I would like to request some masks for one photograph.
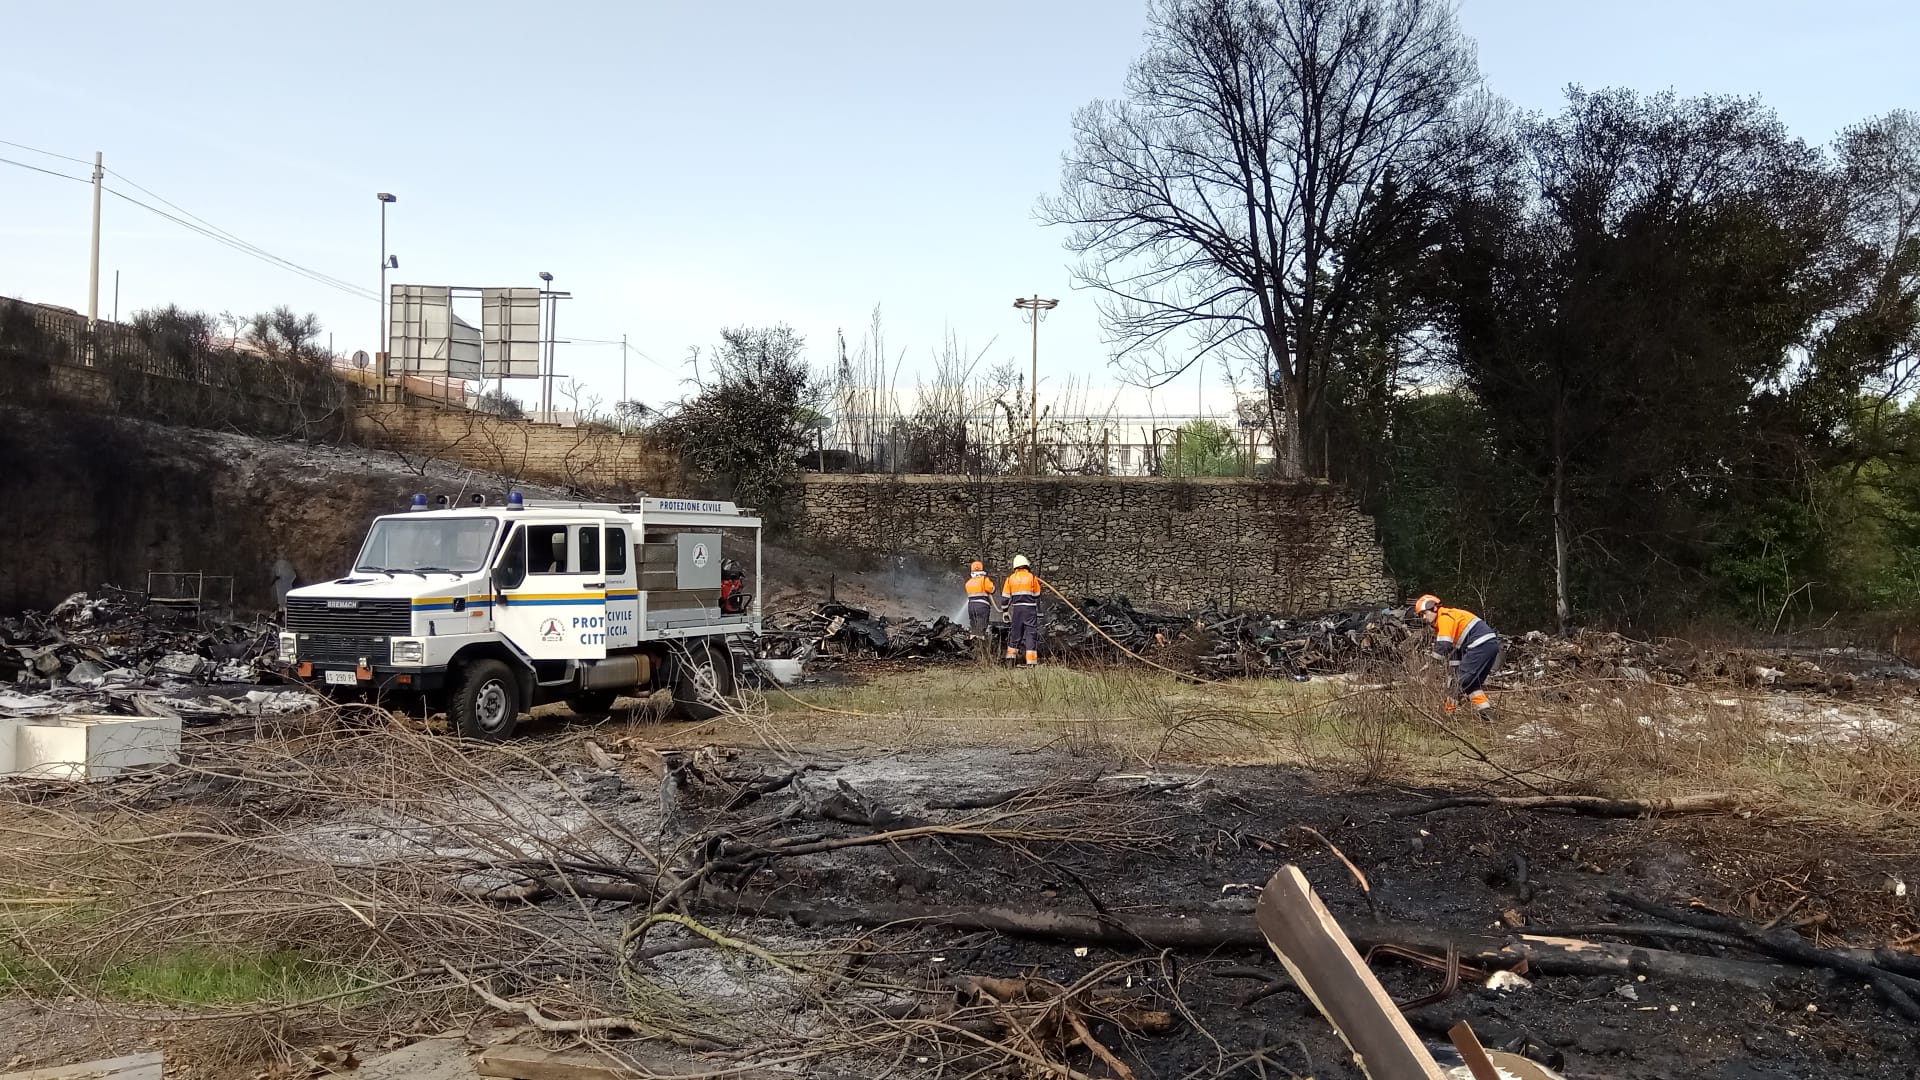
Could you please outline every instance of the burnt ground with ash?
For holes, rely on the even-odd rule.
[[[1380,918],[1464,932],[1486,932],[1510,912],[1537,926],[1641,921],[1607,901],[1611,890],[1677,903],[1697,897],[1723,910],[1823,917],[1827,941],[1881,942],[1913,931],[1912,901],[1888,894],[1885,876],[1920,874],[1920,850],[1864,850],[1845,837],[1731,818],[1629,821],[1468,807],[1409,818],[1392,815],[1424,797],[1411,791],[1329,791],[1312,775],[1289,769],[1252,767],[1097,780],[1103,799],[1147,813],[1163,840],[1130,845],[1037,844],[1024,851],[978,844],[856,849],[781,865],[752,882],[824,906],[913,900],[941,904],[1028,904],[1088,914],[1095,899],[1114,915],[1218,915],[1251,911],[1256,888],[1285,862],[1299,865],[1343,923],[1372,918],[1366,899],[1345,868],[1298,825],[1317,829],[1369,877]],[[1859,985],[1801,970],[1774,991],[1614,976],[1542,977],[1518,992],[1464,987],[1449,1000],[1411,1013],[1416,1028],[1435,1040],[1458,1019],[1470,1019],[1487,1046],[1529,1044],[1572,1076],[1675,1077],[1912,1076],[1920,1054],[1920,1031]],[[1232,1060],[1258,1047],[1298,1042],[1313,1059],[1312,1071],[1295,1057],[1289,1067],[1321,1077],[1356,1076],[1328,1024],[1291,988],[1242,1006],[1254,982],[1211,974],[1225,967],[1281,967],[1255,950],[1175,955],[1150,989],[1165,999],[1177,995]],[[1093,774],[1089,762],[1049,754],[950,751],[824,762],[809,785],[848,784],[877,803],[918,815],[930,800]],[[1096,945],[1079,957],[1068,944],[937,930],[907,935],[920,950],[919,974],[1040,975],[1066,985],[1105,962],[1135,955]],[[1216,1075],[1221,1051],[1189,1023],[1167,1037],[1132,1039],[1130,1055],[1155,1076]],[[1375,967],[1399,1001],[1434,991],[1441,975],[1384,961]],[[716,800],[683,802],[687,823],[710,827],[725,817]]]
[[[41,829],[94,814],[111,830],[191,828],[180,862],[141,856],[131,919],[161,918],[121,932],[154,944],[184,938],[197,904],[209,941],[252,940],[369,958],[399,939],[380,971],[416,970],[415,992],[338,1012],[307,1010],[279,1033],[293,1047],[493,1023],[503,1018],[441,971],[499,960],[493,990],[562,1018],[658,1009],[669,986],[691,1027],[737,1049],[714,1060],[754,1064],[755,1041],[804,1048],[860,1009],[843,995],[833,1023],[817,1019],[832,991],[802,992],[758,961],[701,950],[663,953],[638,966],[642,991],[608,957],[646,907],[575,894],[565,882],[627,885],[651,880],[628,837],[667,853],[683,871],[726,844],[811,846],[804,854],[735,859],[688,910],[711,929],[789,957],[835,955],[878,984],[919,988],[909,998],[928,1001],[970,976],[1063,987],[1105,972],[1102,992],[1173,1017],[1165,1035],[1131,1035],[1089,1010],[1091,1033],[1142,1077],[1360,1076],[1330,1027],[1257,946],[1164,952],[927,925],[797,924],[719,896],[773,897],[792,910],[842,916],[861,908],[1010,906],[1069,914],[1246,924],[1259,888],[1281,865],[1298,864],[1343,923],[1384,922],[1472,936],[1514,920],[1535,927],[1649,921],[1615,906],[1609,892],[1680,906],[1692,898],[1761,923],[1776,918],[1823,945],[1879,945],[1915,933],[1914,899],[1888,892],[1889,880],[1920,881],[1920,845],[1854,837],[1787,820],[1719,816],[1632,821],[1466,807],[1401,817],[1435,792],[1352,787],[1332,775],[1274,766],[1132,770],[1108,752],[963,748],[890,751],[844,748],[652,750],[699,736],[678,728],[559,729],[543,721],[512,747],[483,748],[396,729],[341,733],[338,724],[284,742],[191,745],[182,772],[107,789],[52,785],[14,789],[4,810]],[[1920,1060],[1920,1029],[1855,980],[1791,966],[1772,989],[1630,976],[1533,976],[1530,986],[1495,992],[1468,978],[1454,995],[1409,1015],[1430,1042],[1463,1017],[1489,1046],[1521,1047],[1577,1078],[1913,1077]],[[796,1077],[1022,1075],[1019,1064],[976,1045],[906,1040],[877,1053],[836,1052],[806,1060]],[[44,1065],[76,1044],[43,1037],[59,1016],[14,1009],[0,1027]],[[1396,1000],[1415,1000],[1440,987],[1440,973],[1382,957],[1374,966]],[[147,1044],[164,1037],[190,1068],[198,1029],[184,1010],[180,1024],[105,1029]],[[1091,1077],[1120,1075],[1058,1036],[1039,1049]],[[970,826],[961,832],[834,847],[923,822]],[[1342,862],[1302,826],[1322,834],[1370,879],[1372,906]],[[375,932],[342,895],[394,910]],[[1723,950],[1644,937],[1633,944],[1710,955]],[[792,782],[749,802],[742,791],[804,769]],[[951,807],[1017,790],[1028,793],[996,808]],[[112,859],[73,847],[100,882]],[[669,924],[647,940],[669,948],[689,939]],[[254,1075],[224,1060],[190,1075]],[[99,938],[98,921],[75,926],[78,943]],[[545,895],[514,895],[515,886],[544,879]],[[303,900],[288,897],[306,873],[317,873]],[[1008,813],[1006,836],[980,827]],[[560,969],[536,966],[571,948]]]

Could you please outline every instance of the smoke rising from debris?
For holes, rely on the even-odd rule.
[[[884,598],[875,612],[893,618],[909,618],[931,620],[944,616],[959,622],[965,622],[965,598],[963,586],[967,571],[964,564],[951,569],[944,569],[935,564],[905,556],[892,556],[875,561],[872,568],[858,575],[857,579],[864,591]]]

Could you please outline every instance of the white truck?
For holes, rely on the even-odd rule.
[[[754,583],[760,581],[762,520],[729,502],[647,498],[629,504],[529,501],[514,491],[503,504],[431,507],[417,494],[408,512],[376,518],[348,576],[288,592],[279,655],[299,675],[338,696],[417,695],[446,713],[461,736],[491,740],[509,738],[521,714],[542,703],[565,700],[577,715],[606,716],[618,696],[671,688],[677,714],[699,720],[720,714],[736,688],[730,637],[760,633],[761,608],[728,550],[752,558]]]

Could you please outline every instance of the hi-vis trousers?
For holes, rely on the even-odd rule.
[[[1024,650],[1025,663],[1030,666],[1038,664],[1038,649],[1040,641],[1040,620],[1037,598],[1013,597],[1009,605],[1010,623],[1005,658],[1012,661]]]

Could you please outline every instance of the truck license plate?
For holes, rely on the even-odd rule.
[[[353,686],[358,684],[358,677],[356,672],[352,671],[330,670],[325,673],[325,683],[329,685],[340,685]]]

